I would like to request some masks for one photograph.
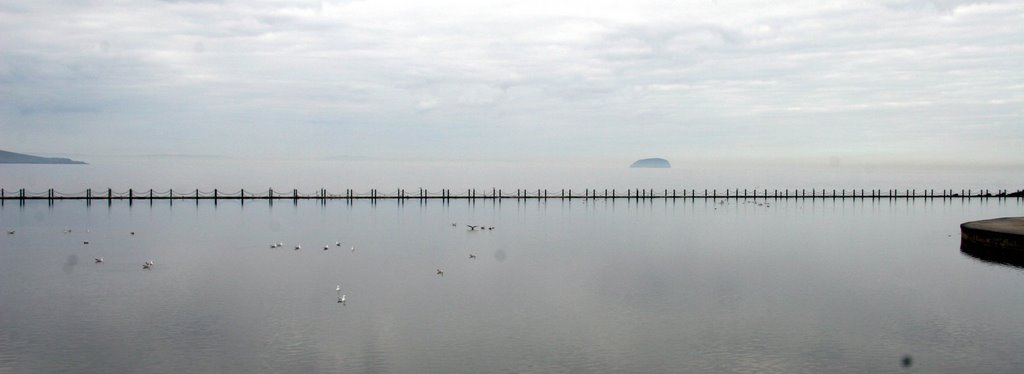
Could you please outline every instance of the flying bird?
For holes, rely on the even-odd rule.
[[[477,226],[473,225],[467,225],[465,226],[469,227],[470,231],[475,230]]]

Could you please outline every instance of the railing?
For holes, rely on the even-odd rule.
[[[493,188],[489,190],[470,189],[455,191],[450,189],[430,190],[422,188],[415,190],[400,189],[359,191],[347,188],[341,193],[331,193],[325,187],[313,192],[301,192],[297,189],[286,191],[276,191],[271,188],[264,191],[247,191],[243,189],[226,192],[215,189],[208,191],[197,189],[183,191],[170,189],[162,191],[152,189],[117,191],[110,188],[98,190],[88,189],[78,192],[66,193],[50,189],[40,192],[29,191],[25,189],[12,190],[0,188],[0,200],[218,200],[222,200],[333,199],[451,199],[623,199],[759,199],[890,199],[943,198],[1024,198],[1024,191],[996,190],[993,194],[990,190],[918,189],[748,189],[628,189],[624,190],[610,189],[561,189],[557,190],[539,189],[527,189],[505,190]]]

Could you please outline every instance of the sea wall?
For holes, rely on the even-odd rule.
[[[1024,217],[1007,217],[1003,218],[968,222],[961,224],[961,245],[965,247],[991,249],[1019,251],[1024,253]]]

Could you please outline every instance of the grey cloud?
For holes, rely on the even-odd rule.
[[[656,142],[663,152],[673,152],[673,144],[712,154],[731,142],[749,143],[752,157],[772,156],[779,146],[815,158],[831,147],[875,157],[875,151],[861,144],[884,143],[887,149],[920,148],[957,139],[921,136],[930,133],[956,133],[972,125],[974,142],[983,144],[986,132],[1010,129],[1007,141],[990,138],[995,156],[1012,154],[1023,135],[1014,125],[1023,113],[1024,34],[1018,25],[1024,6],[1014,2],[906,1],[852,3],[809,2],[764,4],[738,2],[642,3],[616,9],[590,4],[574,8],[561,4],[499,3],[410,4],[370,2],[256,2],[184,1],[114,4],[32,2],[0,5],[0,129],[30,133],[46,115],[71,116],[84,126],[159,126],[202,133],[287,133],[285,141],[319,143],[323,137],[336,137],[349,154],[388,158],[398,154],[445,158],[446,148],[510,159],[528,142],[531,148],[555,147],[564,156],[589,158],[622,142],[630,153]],[[222,145],[216,138],[190,138],[168,129],[167,138],[137,138],[139,148],[173,153],[183,141],[202,153]],[[242,154],[288,148],[268,145],[272,138],[256,135],[230,146]],[[397,151],[411,139],[446,130],[436,146]],[[86,134],[68,134],[47,140],[71,153],[84,150],[77,142]],[[577,133],[589,140],[564,144],[527,135],[541,128],[554,139]],[[828,135],[813,139],[794,139],[786,133],[824,130]],[[392,137],[374,137],[374,127],[405,129]],[[481,142],[478,137],[500,132],[510,140]],[[311,156],[335,151],[315,146],[301,148]],[[652,133],[664,134],[655,141],[645,139]],[[709,134],[695,141],[693,133]]]

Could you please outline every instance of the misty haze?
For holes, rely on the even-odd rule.
[[[1024,134],[1023,3],[1011,1],[909,0],[759,2],[755,1],[440,1],[215,1],[75,2],[15,0],[0,6],[0,373],[277,372],[415,373],[914,372],[1020,372],[1024,365]]]

